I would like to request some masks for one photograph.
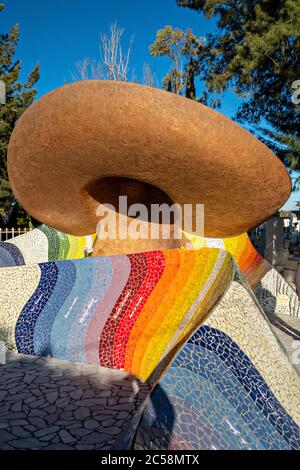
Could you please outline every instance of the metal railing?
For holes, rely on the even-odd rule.
[[[17,228],[9,228],[1,229],[0,227],[0,242],[4,242],[17,236],[27,233],[32,230],[29,228],[23,228],[25,229]]]

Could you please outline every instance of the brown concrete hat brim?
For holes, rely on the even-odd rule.
[[[205,204],[205,237],[227,237],[241,234],[265,220],[283,205],[291,191],[290,177],[279,159],[264,145],[249,133],[221,114],[205,106],[174,94],[136,84],[107,81],[82,81],[54,90],[35,102],[20,118],[12,134],[8,151],[8,171],[14,193],[24,208],[38,220],[65,232],[77,235],[94,233],[97,222],[96,210],[99,204],[110,202],[103,199],[106,193],[101,191],[101,179],[108,177],[124,177],[150,184],[164,192],[172,201],[182,203]]]

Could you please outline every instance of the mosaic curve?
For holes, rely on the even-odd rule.
[[[217,239],[197,237],[184,233],[190,240],[195,249],[199,249],[203,247],[207,247],[223,249],[231,253],[248,283],[253,290],[259,302],[265,313],[270,314],[274,313],[283,314],[300,317],[300,302],[297,294],[289,285],[281,275],[255,250],[247,234],[231,238]]]
[[[152,403],[146,410],[137,442],[140,447],[170,449],[212,448],[249,449],[299,449],[299,378],[279,346],[251,291],[228,253],[221,249],[204,248],[199,250],[169,250],[124,256],[104,257],[42,263],[37,265],[4,268],[0,270],[0,335],[10,347],[24,354],[49,355],[61,359],[80,361],[128,371],[154,385],[162,377],[153,394]]]
[[[218,249],[179,250],[150,252],[124,256],[92,258],[49,262],[34,266],[24,266],[0,269],[3,281],[0,297],[0,328],[5,325],[7,337],[14,338],[13,348],[19,353],[37,355],[51,355],[56,358],[98,364],[106,367],[125,370],[151,383],[156,382],[173,356],[191,334],[202,322],[230,284],[233,274],[233,262],[230,255]],[[20,280],[30,276],[33,271],[36,277],[33,285],[28,284],[30,295],[20,303],[18,299],[10,298],[14,321],[10,323],[1,301],[9,292],[21,290]],[[112,294],[112,283],[116,284],[119,278],[123,287],[118,296],[111,304],[107,296]],[[106,309],[105,321],[98,322],[103,308]],[[91,339],[91,325],[98,333]]]
[[[238,282],[234,280],[220,302],[205,321],[182,348],[172,362],[152,394],[151,402],[146,409],[137,435],[135,447],[139,449],[182,449],[300,449],[300,378],[277,342],[266,319],[250,291]]]
[[[42,225],[37,228],[25,234],[16,237],[6,242],[0,242],[0,267],[5,267],[22,265],[27,264],[36,264],[44,262],[68,259],[76,259],[85,257],[85,248],[90,248],[96,235],[78,237],[62,233],[46,225]]]
[[[0,243],[0,267],[10,267],[18,265],[24,265],[25,261],[22,253],[19,248],[15,245],[11,243]]]
[[[300,317],[300,303],[297,295],[284,279],[255,249],[246,234],[231,238],[221,239],[202,238],[186,234],[190,239],[194,248],[199,249],[205,247],[222,249],[229,252],[235,259],[248,283],[254,291],[264,311],[268,314],[272,313],[285,314]],[[54,261],[64,259],[76,259],[84,257],[84,251],[86,247],[91,247],[95,239],[95,235],[88,237],[77,237],[65,234],[45,225],[42,225],[36,229],[7,242],[0,243],[0,267],[28,264],[35,264],[48,261]]]

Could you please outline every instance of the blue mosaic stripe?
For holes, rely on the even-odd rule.
[[[57,281],[50,297],[47,303],[37,319],[34,330],[34,354],[43,356],[48,355],[52,355],[51,342],[51,332],[52,326],[58,312],[64,303],[72,289],[76,279],[76,269],[74,265],[71,261],[61,262],[58,261],[56,264],[58,271]]]
[[[213,428],[211,424],[201,412],[200,410],[182,398],[177,396],[175,397],[169,397],[170,400],[175,409],[181,411],[180,413],[176,413],[176,419],[173,431],[174,437],[176,440],[182,442],[182,440],[190,447],[195,450],[229,449],[229,446],[223,438],[218,429]]]
[[[7,267],[19,265],[24,265],[25,263],[23,256],[21,252],[18,247],[11,243],[5,242],[1,242],[0,245],[0,267]]]
[[[245,441],[251,449],[286,449],[290,448],[287,443],[269,421],[264,414],[249,397],[245,390],[230,369],[224,365],[217,355],[197,345],[193,345],[189,343],[184,346],[175,360],[173,376],[168,381],[168,371],[163,379],[163,383],[167,380],[171,387],[172,380],[176,384],[175,393],[193,403],[202,410],[203,414],[207,417],[222,434],[226,438],[230,439],[230,448],[236,449],[245,448]],[[190,380],[185,383],[185,376],[190,376]],[[232,434],[239,440],[232,440]]]
[[[58,312],[52,326],[51,335],[51,348],[55,358],[67,360],[73,360],[68,349],[68,337],[74,321],[77,318],[81,311],[89,294],[93,282],[95,258],[87,258],[73,261],[76,271],[76,279],[70,292],[68,297]]]
[[[162,380],[151,395],[151,400],[148,405],[143,416],[141,427],[147,430],[148,435],[154,432],[153,436],[172,436],[196,450],[221,449],[225,449],[234,448],[231,441],[228,438],[228,433],[224,436],[220,429],[214,426],[214,420],[205,416],[202,408],[198,406],[199,400],[192,402],[185,399],[180,392],[181,386],[177,368],[168,371],[165,376],[168,380]],[[194,378],[188,373],[182,384],[186,394],[187,391],[187,384],[193,385]],[[161,448],[164,449],[165,442],[161,439]],[[233,435],[234,442],[237,446],[238,442]]]
[[[234,341],[223,332],[208,326],[204,325],[197,331],[189,341],[189,343],[198,345],[210,351],[215,353],[228,369],[230,369],[242,386],[244,387],[245,391],[259,409],[263,412],[266,417],[279,433],[293,449],[300,449],[300,432],[299,428],[292,418],[284,409],[272,392],[250,360]],[[242,412],[242,409],[238,411]]]
[[[43,263],[39,265],[41,272],[41,277],[37,289],[23,308],[16,324],[15,333],[16,346],[19,353],[34,355],[34,332],[35,324],[40,314],[45,307],[52,293],[57,281],[58,269],[55,262],[48,263]]]
[[[16,263],[14,258],[11,253],[7,250],[4,243],[1,243],[0,246],[0,267],[11,267],[16,266]]]
[[[93,266],[94,266],[93,280],[90,291],[86,297],[84,305],[73,319],[73,324],[67,338],[69,355],[72,360],[80,362],[87,362],[84,345],[85,335],[90,322],[93,317],[98,304],[101,302],[107,291],[111,283],[112,277],[112,264],[109,257],[94,258]],[[82,269],[85,269],[85,263],[81,262],[80,265]]]

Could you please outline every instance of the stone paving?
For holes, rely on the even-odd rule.
[[[100,449],[125,449],[130,447],[146,399],[149,394],[149,387],[134,377],[122,372],[90,365],[86,365],[72,362],[7,353],[6,364],[0,366],[0,450],[25,449],[89,450]]]
[[[0,450],[27,449],[81,450],[112,449],[123,449],[130,448],[146,400],[150,392],[150,388],[136,378],[123,372],[90,365],[46,358],[7,353],[6,364],[0,365]],[[282,343],[295,367],[300,371],[300,318],[272,314],[269,318],[274,332]]]

